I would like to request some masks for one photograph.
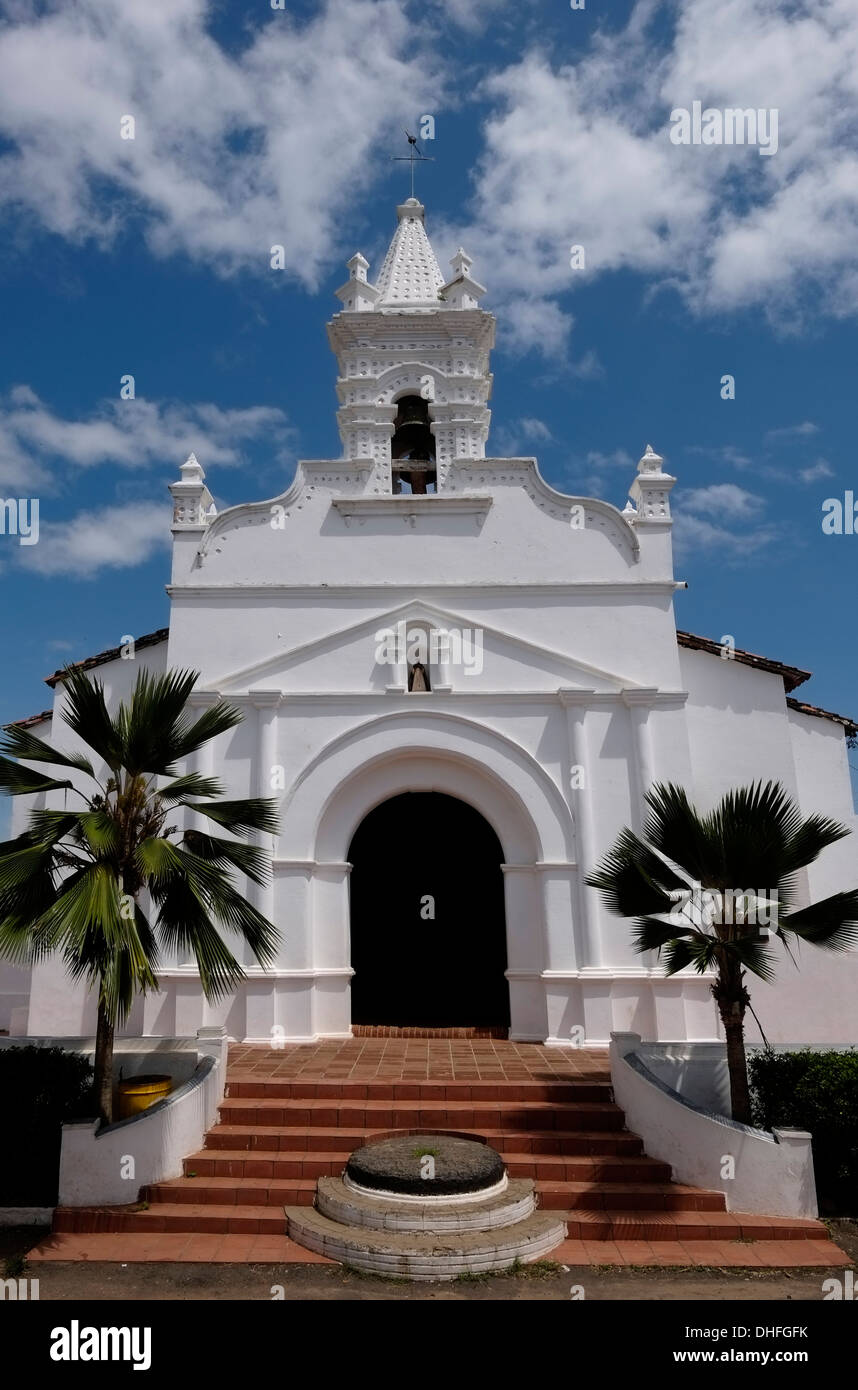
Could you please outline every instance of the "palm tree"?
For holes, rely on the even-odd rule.
[[[715,971],[712,990],[725,1031],[733,1119],[747,1125],[752,1123],[744,1039],[744,1017],[751,1000],[745,983],[747,971],[769,983],[774,979],[775,958],[759,925],[766,924],[783,943],[791,957],[790,936],[833,951],[858,945],[858,890],[840,892],[815,904],[794,911],[798,872],[815,860],[824,848],[851,833],[847,828],[818,814],[805,818],[780,784],[769,781],[729,792],[711,813],[703,815],[690,805],[685,791],[677,785],[654,785],[646,795],[648,807],[640,836],[626,827],[586,883],[600,890],[606,908],[617,915],[636,919],[634,945],[639,954],[656,949],[670,976],[692,965],[697,972]]]
[[[61,717],[95,756],[62,752],[20,727],[6,728],[0,747],[1,788],[11,795],[30,795],[62,790],[81,799],[80,809],[33,809],[26,832],[0,846],[0,954],[22,965],[60,951],[73,978],[84,978],[97,992],[98,1011],[93,1096],[103,1124],[112,1120],[113,1037],[116,1025],[126,1020],[136,995],[155,989],[162,949],[178,948],[194,953],[205,998],[216,1001],[232,990],[245,974],[221,935],[221,928],[244,939],[257,962],[264,966],[274,958],[278,932],[234,887],[235,869],[259,885],[266,882],[271,868],[262,850],[241,841],[166,824],[174,809],[185,807],[236,837],[251,831],[278,832],[273,799],[224,800],[220,781],[194,773],[179,776],[174,765],[241,721],[242,713],[221,701],[194,718],[186,703],[198,677],[196,672],[139,673],[129,700],[109,715],[102,685],[74,667],[63,673],[66,700]],[[75,781],[43,774],[26,765],[35,762],[75,771]],[[140,900],[146,890],[148,915]],[[158,788],[158,778],[173,779]]]

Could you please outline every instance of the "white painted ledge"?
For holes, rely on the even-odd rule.
[[[638,1034],[612,1032],[610,1046],[611,1074],[615,1100],[625,1113],[628,1128],[642,1137],[647,1155],[670,1164],[674,1181],[725,1193],[727,1210],[787,1217],[815,1218],[818,1214],[810,1133],[777,1128],[773,1133],[744,1126],[689,1101],[652,1072],[646,1064],[646,1047]],[[722,1177],[728,1158],[733,1158],[734,1178]]]
[[[215,1121],[224,1090],[228,1041],[223,1028],[202,1028],[197,1034],[197,1065],[192,1075],[164,1100],[136,1115],[99,1130],[95,1120],[63,1125],[58,1205],[69,1207],[107,1204],[129,1204],[137,1201],[140,1187],[181,1175],[183,1158],[201,1147],[207,1130]],[[153,1047],[152,1070],[157,1062],[157,1051]]]

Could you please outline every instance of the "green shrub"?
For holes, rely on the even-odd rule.
[[[89,1117],[93,1112],[91,1063],[86,1057],[60,1049],[30,1046],[0,1049],[0,1099],[4,1116],[3,1137],[0,1143],[0,1206],[53,1206],[57,1200],[62,1123]]]
[[[815,1175],[820,1211],[854,1216],[858,1210],[858,1052],[817,1051],[806,1049],[791,1053],[767,1051],[750,1055],[749,1063],[754,1123],[768,1130],[776,1126],[808,1130],[812,1134]]]

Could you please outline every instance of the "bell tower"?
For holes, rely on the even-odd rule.
[[[471,261],[461,247],[451,261],[452,278],[445,282],[425,229],[425,208],[415,197],[397,207],[397,226],[375,285],[368,278],[369,263],[359,252],[348,261],[349,279],[336,293],[343,306],[328,326],[329,341],[338,361],[338,422],[344,461],[370,465],[369,494],[441,493],[452,461],[484,459],[490,414],[487,404],[492,390],[489,355],[494,342],[495,317],[478,306],[485,289],[470,276]]]

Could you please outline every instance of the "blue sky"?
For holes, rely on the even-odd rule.
[[[324,333],[347,257],[361,248],[377,271],[407,185],[402,128],[436,122],[417,181],[442,270],[461,241],[499,319],[489,453],[535,454],[553,486],[624,504],[638,456],[651,441],[675,476],[677,573],[690,587],[676,599],[678,625],[815,671],[799,697],[847,714],[858,714],[855,646],[848,638],[858,536],[822,534],[822,501],[853,489],[858,311],[858,13],[852,0],[745,0],[568,4],[563,0],[342,0],[204,4],[201,0],[82,0],[75,5],[0,3],[0,281],[5,329],[0,344],[0,498],[39,497],[41,536],[34,547],[0,534],[1,721],[24,717],[51,703],[43,677],[62,664],[167,624],[170,500],[165,487],[194,448],[219,505],[283,491],[299,457],[337,457],[335,364]],[[669,113],[693,102],[779,111],[779,149],[672,144]],[[269,269],[272,244],[285,245],[286,270]],[[120,378],[133,373],[137,399],[120,401]],[[119,139],[121,116],[135,116],[135,140]],[[586,268],[570,268],[570,245],[584,245]],[[735,400],[721,399],[722,375],[735,376]]]

